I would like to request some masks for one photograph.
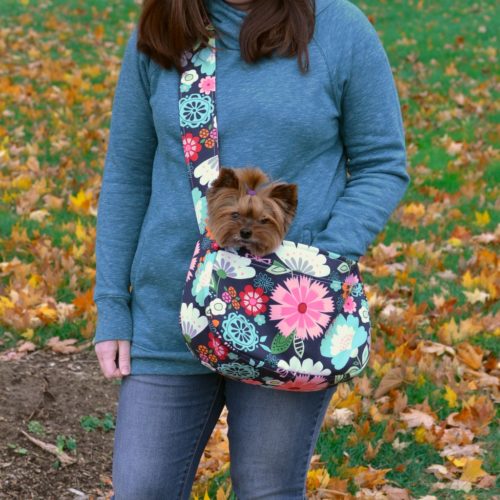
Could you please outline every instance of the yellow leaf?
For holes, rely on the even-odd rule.
[[[458,247],[462,245],[462,240],[459,240],[461,239],[454,237],[452,237],[448,239],[448,243],[453,246],[456,247]]]
[[[476,224],[480,226],[485,226],[489,224],[491,219],[489,214],[488,211],[483,212],[483,213],[476,211],[475,210]]]
[[[469,458],[464,468],[461,478],[461,480],[468,481],[473,483],[477,481],[481,477],[485,476],[486,472],[481,469],[482,462],[483,461],[479,459]]]
[[[466,464],[468,459],[466,458],[468,457],[453,458],[455,457],[447,457],[456,467],[463,468]]]
[[[13,180],[11,184],[12,187],[17,189],[26,190],[30,188],[32,184],[32,181],[30,177],[26,175],[21,175],[13,179]]]
[[[447,385],[445,385],[446,395],[445,393],[444,398],[448,403],[448,407],[452,408],[457,406],[457,395],[455,391],[450,387]]]
[[[30,328],[24,332],[20,335],[24,338],[28,340],[30,340],[33,338],[34,334],[34,330]]]
[[[478,277],[473,277],[468,269],[464,275],[463,274],[462,281],[462,285],[466,288],[474,288],[479,285],[480,285],[480,278]]]
[[[42,281],[42,277],[38,274],[34,273],[35,274],[31,274],[30,279],[29,277],[28,283],[32,288],[36,288]]]
[[[415,430],[415,438],[416,442],[421,444],[425,442],[426,429],[422,425]]]
[[[78,219],[76,226],[75,233],[78,240],[83,241],[85,240],[86,234],[86,230],[84,226],[82,225],[80,220]]]
[[[203,500],[210,500],[210,496],[208,495],[208,491],[205,491],[205,494]]]
[[[422,218],[425,214],[425,207],[423,204],[419,203],[411,203],[403,207],[403,211],[405,215],[412,215],[417,218]]]
[[[70,201],[73,206],[83,212],[87,213],[90,208],[90,204],[92,197],[91,193],[80,190],[76,196],[70,195]]]
[[[0,296],[0,315],[3,314],[6,309],[13,309],[15,306],[13,302],[8,298],[3,296]]]

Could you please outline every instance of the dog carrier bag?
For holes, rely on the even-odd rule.
[[[207,45],[197,44],[193,51],[184,53],[179,92],[179,111],[182,142],[200,236],[196,243],[183,292],[180,314],[181,329],[188,348],[203,365],[225,377],[266,388],[294,391],[315,391],[347,381],[360,374],[367,364],[370,351],[370,319],[369,306],[357,262],[335,253],[311,246],[286,240],[271,254],[259,257],[249,254],[245,248],[219,248],[206,224],[207,212],[206,192],[219,173],[219,146],[215,103],[216,83],[216,40],[213,26],[209,26],[211,36]]]

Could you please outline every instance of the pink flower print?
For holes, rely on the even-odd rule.
[[[233,300],[232,299],[231,295],[227,292],[223,292],[222,295],[222,300],[227,303],[229,303]]]
[[[193,276],[192,271],[194,271],[199,257],[200,248],[200,244],[197,240],[195,247],[195,248],[191,262],[189,268],[186,281],[190,281]]]
[[[211,333],[209,333],[209,341],[208,345],[213,351],[217,358],[221,360],[225,360],[228,354],[229,350],[228,348],[224,346],[221,340],[216,337]]]
[[[271,298],[279,304],[270,306],[270,320],[279,320],[277,326],[283,336],[289,336],[295,329],[297,337],[302,339],[319,337],[329,322],[328,314],[334,311],[334,305],[332,297],[328,295],[328,290],[325,285],[306,276],[300,276],[283,281],[286,288],[280,285],[276,287]]]
[[[288,381],[281,385],[275,386],[275,389],[293,391],[314,391],[321,390],[327,388],[328,384],[325,378],[320,376],[314,376],[310,378],[308,375],[297,375],[294,380]]]
[[[198,158],[198,152],[202,149],[202,145],[199,144],[200,138],[191,134],[193,133],[188,133],[182,136],[182,142],[184,151],[186,163],[189,163],[191,160],[196,161]]]
[[[205,94],[207,95],[215,91],[216,87],[216,78],[213,76],[209,76],[202,78],[199,83],[200,92]]]
[[[214,127],[210,132],[209,135],[213,140],[217,140],[218,136],[218,129]]]
[[[355,312],[357,308],[356,304],[352,296],[348,296],[344,303],[343,308],[344,312],[350,313],[351,314]]]
[[[359,278],[354,274],[350,274],[349,277],[348,275],[344,281],[344,283],[345,283],[352,286],[358,283],[359,282]]]
[[[251,316],[255,316],[266,311],[267,307],[265,303],[269,301],[269,297],[263,294],[263,289],[259,287],[254,289],[253,285],[247,284],[244,289],[244,292],[240,292],[239,295],[241,299],[241,304],[245,311],[245,313]]]

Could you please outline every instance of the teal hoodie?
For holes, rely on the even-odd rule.
[[[399,101],[388,58],[373,26],[361,10],[347,0],[316,0],[316,23],[314,36],[309,45],[310,69],[305,75],[300,72],[296,58],[275,57],[247,65],[239,55],[239,31],[246,14],[221,0],[205,0],[212,21],[219,35],[217,62],[217,106],[221,165],[230,167],[259,166],[273,178],[298,184],[299,208],[285,239],[316,246],[358,260],[382,229],[403,196],[410,179],[407,172],[404,133]],[[182,148],[178,112],[179,74],[174,70],[166,70],[136,49],[137,27],[128,40],[114,97],[109,138],[97,215],[95,300],[98,316],[94,342],[116,339],[131,340],[132,374],[187,374],[212,373],[187,351],[178,321],[183,287],[199,233]]]

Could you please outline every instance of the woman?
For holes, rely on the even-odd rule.
[[[408,187],[404,134],[398,98],[388,59],[373,26],[357,7],[345,0],[145,0],[139,25],[128,41],[114,99],[109,142],[99,203],[96,250],[97,273],[94,297],[99,312],[94,346],[105,377],[122,378],[113,461],[113,477],[116,499],[188,499],[200,457],[223,406],[227,405],[232,485],[238,499],[303,499],[308,466],[323,418],[335,388],[305,393],[271,390],[225,379],[209,371],[187,350],[178,321],[182,290],[198,232],[180,138],[178,96],[180,57],[204,32],[206,12],[217,32],[217,107],[222,166],[260,166],[272,177],[299,185],[299,208],[286,238],[326,249],[357,260],[383,228]]]

